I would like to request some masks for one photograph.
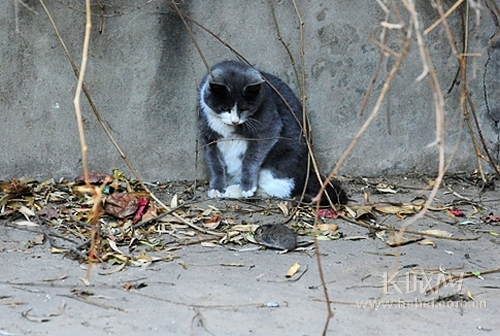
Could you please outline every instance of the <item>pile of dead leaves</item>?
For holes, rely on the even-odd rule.
[[[311,206],[292,206],[292,202],[277,200],[234,200],[223,203],[207,202],[203,192],[192,183],[173,185],[148,184],[154,192],[161,195],[161,201],[135,181],[127,179],[121,171],[115,169],[111,174],[91,173],[88,182],[100,187],[101,197],[96,200],[86,192],[82,175],[72,181],[61,181],[48,180],[41,183],[34,180],[24,179],[0,182],[0,217],[11,225],[39,232],[38,238],[30,241],[31,245],[43,244],[48,239],[53,253],[63,253],[85,262],[89,253],[93,223],[98,223],[99,241],[98,240],[99,260],[119,265],[146,266],[157,260],[172,260],[176,256],[169,253],[182,245],[199,244],[209,247],[223,245],[240,247],[252,241],[252,234],[260,224],[280,223],[292,226],[297,234],[310,241],[314,235],[317,240],[356,239],[369,237],[343,237],[336,222],[339,218],[361,225],[391,246],[396,246],[417,241],[424,245],[434,245],[433,238],[452,237],[449,233],[442,230],[407,231],[398,237],[398,228],[378,224],[378,217],[394,216],[402,220],[419,212],[424,207],[425,199],[417,198],[408,203],[392,202],[373,203],[365,196],[365,204],[351,204],[335,209],[320,209],[316,217],[316,208]],[[433,205],[429,211],[444,213],[450,218],[461,219],[461,223],[474,220],[486,223],[497,223],[500,218],[492,213],[477,219],[478,211],[464,211],[457,202],[443,205]],[[377,186],[379,192],[393,194],[397,191],[389,186]],[[97,201],[102,210],[96,219],[92,209]]]

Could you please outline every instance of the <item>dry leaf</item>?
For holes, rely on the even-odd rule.
[[[148,192],[144,191],[136,191],[132,192],[128,192],[128,194],[137,198],[145,198],[149,199],[150,198],[150,194]]]
[[[214,210],[210,208],[208,208],[204,210],[201,214],[202,217],[208,217],[211,213]]]
[[[1,305],[16,306],[20,305],[24,305],[27,304],[26,302],[13,300],[7,300],[1,299],[0,302]],[[17,334],[5,334],[6,336],[15,335]],[[1,332],[0,335],[3,335]]]
[[[18,180],[11,180],[11,182],[9,183],[2,183],[1,187],[5,193],[10,194],[16,195],[21,194],[29,193],[31,189],[31,187],[24,184]]]
[[[27,217],[31,217],[35,216],[35,213],[30,209],[25,206],[22,206],[17,210],[26,217],[27,220],[29,218]]]
[[[368,193],[367,193],[365,188],[363,188],[363,196],[365,200],[366,203],[370,203],[370,201]]]
[[[127,263],[130,258],[130,257],[120,253],[120,254],[115,253],[111,252],[108,252],[102,256],[102,260],[107,261],[112,264],[123,263]]]
[[[126,290],[136,289],[140,289],[149,286],[145,283],[138,283],[126,282],[125,284],[124,282],[123,288]]]
[[[89,279],[81,277],[79,279],[85,284],[83,285],[90,286],[91,284],[90,282]]]
[[[185,224],[177,224],[171,223],[170,226],[173,230],[179,230],[188,229],[186,228],[190,227]]]
[[[429,208],[430,211],[440,211],[447,210],[447,207],[446,207],[442,205],[436,204],[432,204]]]
[[[152,257],[152,261],[154,262],[161,261],[168,261],[166,262],[172,261],[180,257],[176,255],[171,253],[169,253],[165,256]],[[178,249],[177,247],[176,249]]]
[[[388,214],[409,215],[413,214],[421,210],[421,206],[419,205],[408,204],[404,204],[399,206],[394,205],[384,206],[375,206],[375,210],[379,211],[380,212]]]
[[[239,234],[235,236],[230,239],[229,242],[235,243],[236,244],[240,244],[241,246],[241,242],[244,238],[245,237],[241,234]]]
[[[243,263],[222,263],[219,265],[223,266],[232,267],[245,267],[245,264]]]
[[[219,245],[212,242],[201,242],[201,246],[206,247],[215,248],[213,247],[218,247]]]
[[[334,232],[338,230],[338,225],[334,224],[318,224],[318,229],[323,232]]]
[[[296,262],[295,262],[286,273],[286,277],[289,278],[293,276],[293,275],[297,273],[300,268],[300,264],[299,264]]]
[[[349,216],[350,217],[354,219],[355,219],[357,215],[355,211],[354,211],[348,206],[344,205],[344,209],[348,212]]]
[[[472,292],[468,289],[467,289],[465,294],[466,296],[467,297],[472,300],[472,301],[477,302],[477,301],[473,296]]]
[[[20,220],[12,223],[21,226],[35,227],[39,226],[39,224],[32,222],[28,220]]]
[[[386,242],[389,246],[393,247],[405,245],[411,243],[417,242],[424,239],[423,238],[422,236],[416,235],[405,233],[404,233],[402,237],[398,232],[391,232]]]
[[[171,202],[170,203],[170,207],[173,208],[177,208],[178,206],[178,197],[177,192],[172,198]]]
[[[232,230],[240,232],[253,232],[260,226],[258,225],[235,225],[231,227],[231,231]]]
[[[63,275],[53,278],[46,278],[42,279],[42,281],[49,282],[53,282],[65,279],[67,278],[67,274],[63,274]]]
[[[356,209],[356,215],[355,219],[359,219],[364,216],[374,219],[376,218],[376,216],[372,211],[372,207],[360,206],[360,207]]]
[[[59,253],[63,253],[67,252],[67,249],[62,249],[54,247],[50,247],[52,248],[50,249],[51,253],[55,254]]]
[[[283,202],[279,202],[281,203],[278,203],[278,206],[284,215],[284,216],[288,216],[289,214],[289,210],[287,204]]]
[[[254,244],[259,244],[255,239],[254,235],[252,234],[247,234],[246,236],[245,234],[245,239],[250,242]]]
[[[152,261],[147,259],[141,258],[142,259],[133,260],[129,260],[127,264],[128,266],[137,267],[147,267],[151,265],[152,263]]]
[[[453,236],[453,234],[443,230],[435,229],[427,229],[429,230],[425,230],[419,231],[423,233],[429,234],[440,237],[448,237],[448,238]]]
[[[133,197],[126,193],[116,193],[107,197],[105,203],[105,208],[106,212],[118,218],[122,219],[126,217],[134,214],[137,210],[139,206],[137,198]]]
[[[383,231],[379,231],[375,233],[376,237],[385,242],[385,238],[386,232],[385,230],[381,230]]]
[[[31,247],[33,245],[43,245],[45,241],[45,235],[43,234],[38,234],[33,238],[28,241],[28,243],[30,246]]]
[[[231,240],[239,235],[240,235],[240,233],[236,231],[228,231],[219,241],[220,244],[224,244],[231,241]]]
[[[104,173],[90,172],[88,178],[89,176],[89,183],[92,184],[96,184],[100,185],[104,183],[108,183],[112,181],[112,177],[109,175]],[[85,183],[84,174],[80,175],[75,178],[75,182],[78,183],[84,184]]]
[[[163,217],[158,219],[158,222],[165,223],[171,223],[182,224],[183,222],[182,220],[172,215],[167,215]],[[186,225],[182,226],[185,227],[185,226]]]
[[[133,259],[129,259],[127,262],[128,267],[129,266],[140,267],[146,267],[152,264],[153,260],[152,257],[149,256],[144,253],[138,256]]]
[[[359,240],[368,239],[368,237],[364,236],[350,236],[342,238],[344,240]]]
[[[112,250],[121,254],[124,255],[124,253],[117,247],[116,242],[108,238],[107,240]]]
[[[376,186],[376,190],[381,193],[388,193],[395,194],[398,192],[392,188],[394,187],[384,184],[377,184]]]
[[[419,245],[430,245],[434,248],[438,248],[437,247],[436,243],[432,240],[428,239],[424,239],[424,240],[418,242]]]
[[[204,221],[203,226],[209,229],[214,230],[218,227],[222,220],[222,218],[219,214],[213,216],[205,222]]]
[[[376,217],[375,213],[372,212],[373,208],[371,206],[361,205],[354,205],[354,204],[349,206],[348,212],[351,217],[355,219],[358,219],[364,216],[375,219]]]
[[[46,218],[50,220],[53,219],[57,219],[59,216],[59,212],[58,214],[57,210],[52,207],[47,207],[43,209],[39,211],[38,210],[38,215],[42,216],[46,216]]]
[[[11,215],[17,211],[15,210],[8,210],[8,209],[0,213],[0,217],[6,217],[10,215]],[[5,199],[11,196],[7,195],[1,198],[0,199],[0,211],[4,210],[6,208],[4,207],[5,203],[3,201],[7,200]]]
[[[157,208],[154,204],[150,202],[146,212],[144,214],[141,219],[143,221],[149,220],[158,216],[157,211],[158,210]]]

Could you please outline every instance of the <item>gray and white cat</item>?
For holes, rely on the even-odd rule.
[[[303,117],[301,104],[290,88],[278,78],[270,74],[259,71],[241,62],[233,61],[224,61],[214,66],[202,81],[199,92],[200,124],[200,132],[210,176],[208,196],[237,198],[242,197],[250,197],[257,193],[282,198],[289,198],[301,194],[307,182],[306,193],[315,197],[321,186],[314,172],[307,177],[308,151],[301,128]],[[347,203],[347,195],[337,181],[332,181],[328,193],[333,203]],[[283,100],[274,90],[269,83],[281,94],[293,111],[285,104]]]

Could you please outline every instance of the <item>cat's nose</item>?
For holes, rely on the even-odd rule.
[[[240,120],[238,117],[232,117],[231,120],[232,124],[235,125],[239,124]]]

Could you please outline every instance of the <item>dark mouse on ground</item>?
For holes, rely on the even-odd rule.
[[[295,232],[291,229],[281,224],[266,224],[260,226],[255,230],[254,235],[255,240],[261,245],[271,248],[281,250],[294,250],[297,246],[297,238]]]

